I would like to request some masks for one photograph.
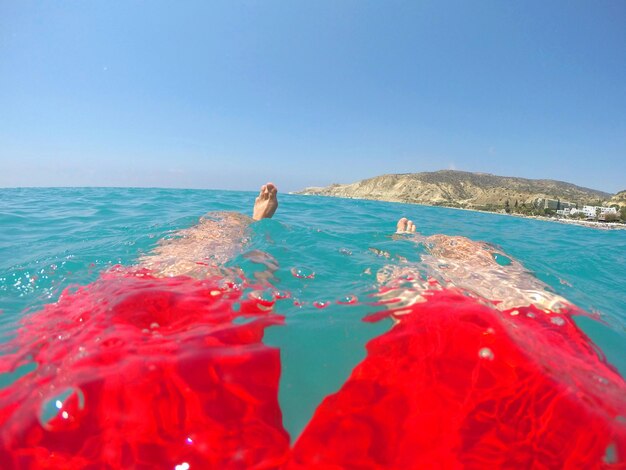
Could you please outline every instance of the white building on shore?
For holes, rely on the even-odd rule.
[[[574,216],[580,213],[584,214],[587,219],[592,218],[603,217],[609,214],[613,214],[617,215],[617,210],[615,207],[595,206],[584,205],[581,209],[571,208],[573,209],[565,209],[561,211],[557,211],[557,214],[567,216]]]

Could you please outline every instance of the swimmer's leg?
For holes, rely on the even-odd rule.
[[[538,279],[518,261],[487,243],[474,241],[465,237],[437,234],[426,237],[415,237],[415,242],[425,245],[426,253],[422,255],[419,267],[443,285],[458,287],[491,301],[501,310],[532,305],[549,310],[558,309],[563,306],[571,305],[567,300],[551,291],[547,285]],[[397,233],[415,233],[415,225],[409,220],[403,217],[397,223]],[[392,269],[382,270],[378,280],[390,281],[390,275],[399,272],[399,266]],[[404,275],[408,269],[414,268],[417,273],[417,266],[404,265],[401,270]],[[503,257],[509,262],[502,266],[496,261],[496,257]]]
[[[220,212],[208,214],[202,217],[197,225],[177,232],[169,239],[160,241],[158,246],[150,253],[140,258],[139,265],[149,269],[157,276],[170,276],[186,275],[199,278],[203,278],[218,274],[224,275],[224,264],[241,252],[249,236],[249,226],[253,221],[272,217],[278,206],[276,185],[269,183],[263,185],[253,207],[253,218],[234,212]]]
[[[253,210],[253,220],[260,220],[266,218],[271,218],[274,214],[278,206],[277,195],[277,187],[272,183],[268,183],[262,186],[258,197],[256,198]]]
[[[413,233],[417,230],[413,222],[404,217],[402,217],[402,218],[398,220],[396,233]]]
[[[389,282],[402,278],[401,284],[406,285],[409,281],[416,284],[413,292],[417,291],[421,285],[423,280],[420,274],[418,267],[415,263],[408,263],[405,257],[399,256],[393,256],[398,259],[398,264],[393,264],[387,265],[380,269],[376,274],[376,279],[379,284],[388,287],[392,287]],[[422,243],[424,239],[423,236],[416,233],[416,227],[414,223],[405,217],[401,217],[396,224],[396,231],[392,238],[395,239],[404,239],[403,235],[407,234],[412,235],[411,240],[417,243]],[[388,296],[393,298],[397,293],[404,303],[412,303],[415,297],[410,291],[402,292],[394,290],[388,290]],[[393,258],[390,254],[386,252],[377,251],[371,248],[375,253],[383,255],[388,258]]]

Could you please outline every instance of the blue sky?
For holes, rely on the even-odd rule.
[[[381,174],[456,169],[522,177],[558,179],[612,193],[626,188],[626,1],[363,1],[124,1],[0,1],[0,186],[152,186],[233,189],[252,189],[269,179],[286,191],[336,182],[349,182]]]

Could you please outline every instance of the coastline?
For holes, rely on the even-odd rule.
[[[476,209],[452,207],[441,205],[433,205],[421,204],[430,207],[442,207],[450,209],[455,209],[496,215],[517,217],[520,218],[559,223],[570,225],[577,225],[600,230],[626,230],[626,223],[616,222],[612,223],[574,219],[570,219],[551,217],[539,216],[535,216],[513,213],[510,214],[506,213],[491,211]],[[406,203],[410,205],[414,203]]]
[[[567,219],[561,218],[562,219],[543,217],[533,216],[533,218],[541,219],[558,223],[574,225],[578,225],[601,230],[626,230],[626,224],[618,222],[611,223],[596,221],[592,221],[571,219]]]
[[[318,196],[334,198],[365,200],[408,204],[415,205],[422,205],[428,207],[439,207],[449,209],[468,211],[490,214],[523,218],[572,225],[576,225],[599,230],[626,230],[626,223],[616,222],[611,223],[596,221],[589,221],[585,220],[560,218],[519,214],[515,213],[506,213],[476,209],[457,207],[442,205],[437,205],[400,201],[380,199],[343,196],[338,196],[322,194],[310,194],[298,192],[291,192],[289,194],[308,196]]]

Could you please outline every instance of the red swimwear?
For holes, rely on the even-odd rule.
[[[191,468],[366,468],[621,468],[626,458],[626,387],[622,378],[605,360],[567,314],[547,314],[532,307],[502,313],[454,290],[433,291],[427,302],[415,304],[390,331],[368,343],[368,355],[338,392],[324,400],[291,450],[277,399],[280,374],[280,351],[262,344],[264,328],[281,323],[283,318],[267,311],[267,306],[243,299],[237,286],[222,286],[217,279],[154,278],[146,271],[104,273],[96,283],[62,295],[62,299],[27,317],[16,338],[7,345],[13,349],[0,358],[0,373],[30,362],[39,367],[0,391],[0,468]]]
[[[624,468],[626,453],[626,387],[622,378],[604,359],[568,315],[547,314],[533,307],[502,312],[486,306],[454,290],[433,291],[427,302],[415,304],[391,330],[368,344],[366,359],[357,366],[341,390],[323,401],[293,448],[290,468],[390,468],[397,469],[512,468],[582,468]]]
[[[0,392],[0,468],[169,468],[185,463],[191,468],[251,468],[262,461],[264,468],[275,468],[285,461],[290,439],[283,427],[277,396],[280,367],[279,351],[262,344],[264,327],[282,322],[281,316],[267,314],[252,302],[242,302],[238,289],[225,289],[214,279],[202,281],[183,277],[158,279],[140,271],[123,274],[106,272],[98,281],[73,293],[65,292],[59,301],[30,316],[12,344],[18,351],[2,358],[0,371],[11,370],[21,362],[36,362],[40,367]],[[47,402],[56,414],[52,419],[42,422],[41,411]],[[56,400],[66,389],[74,393],[57,403],[63,407],[55,410]],[[232,320],[246,316],[251,321],[236,325]]]

